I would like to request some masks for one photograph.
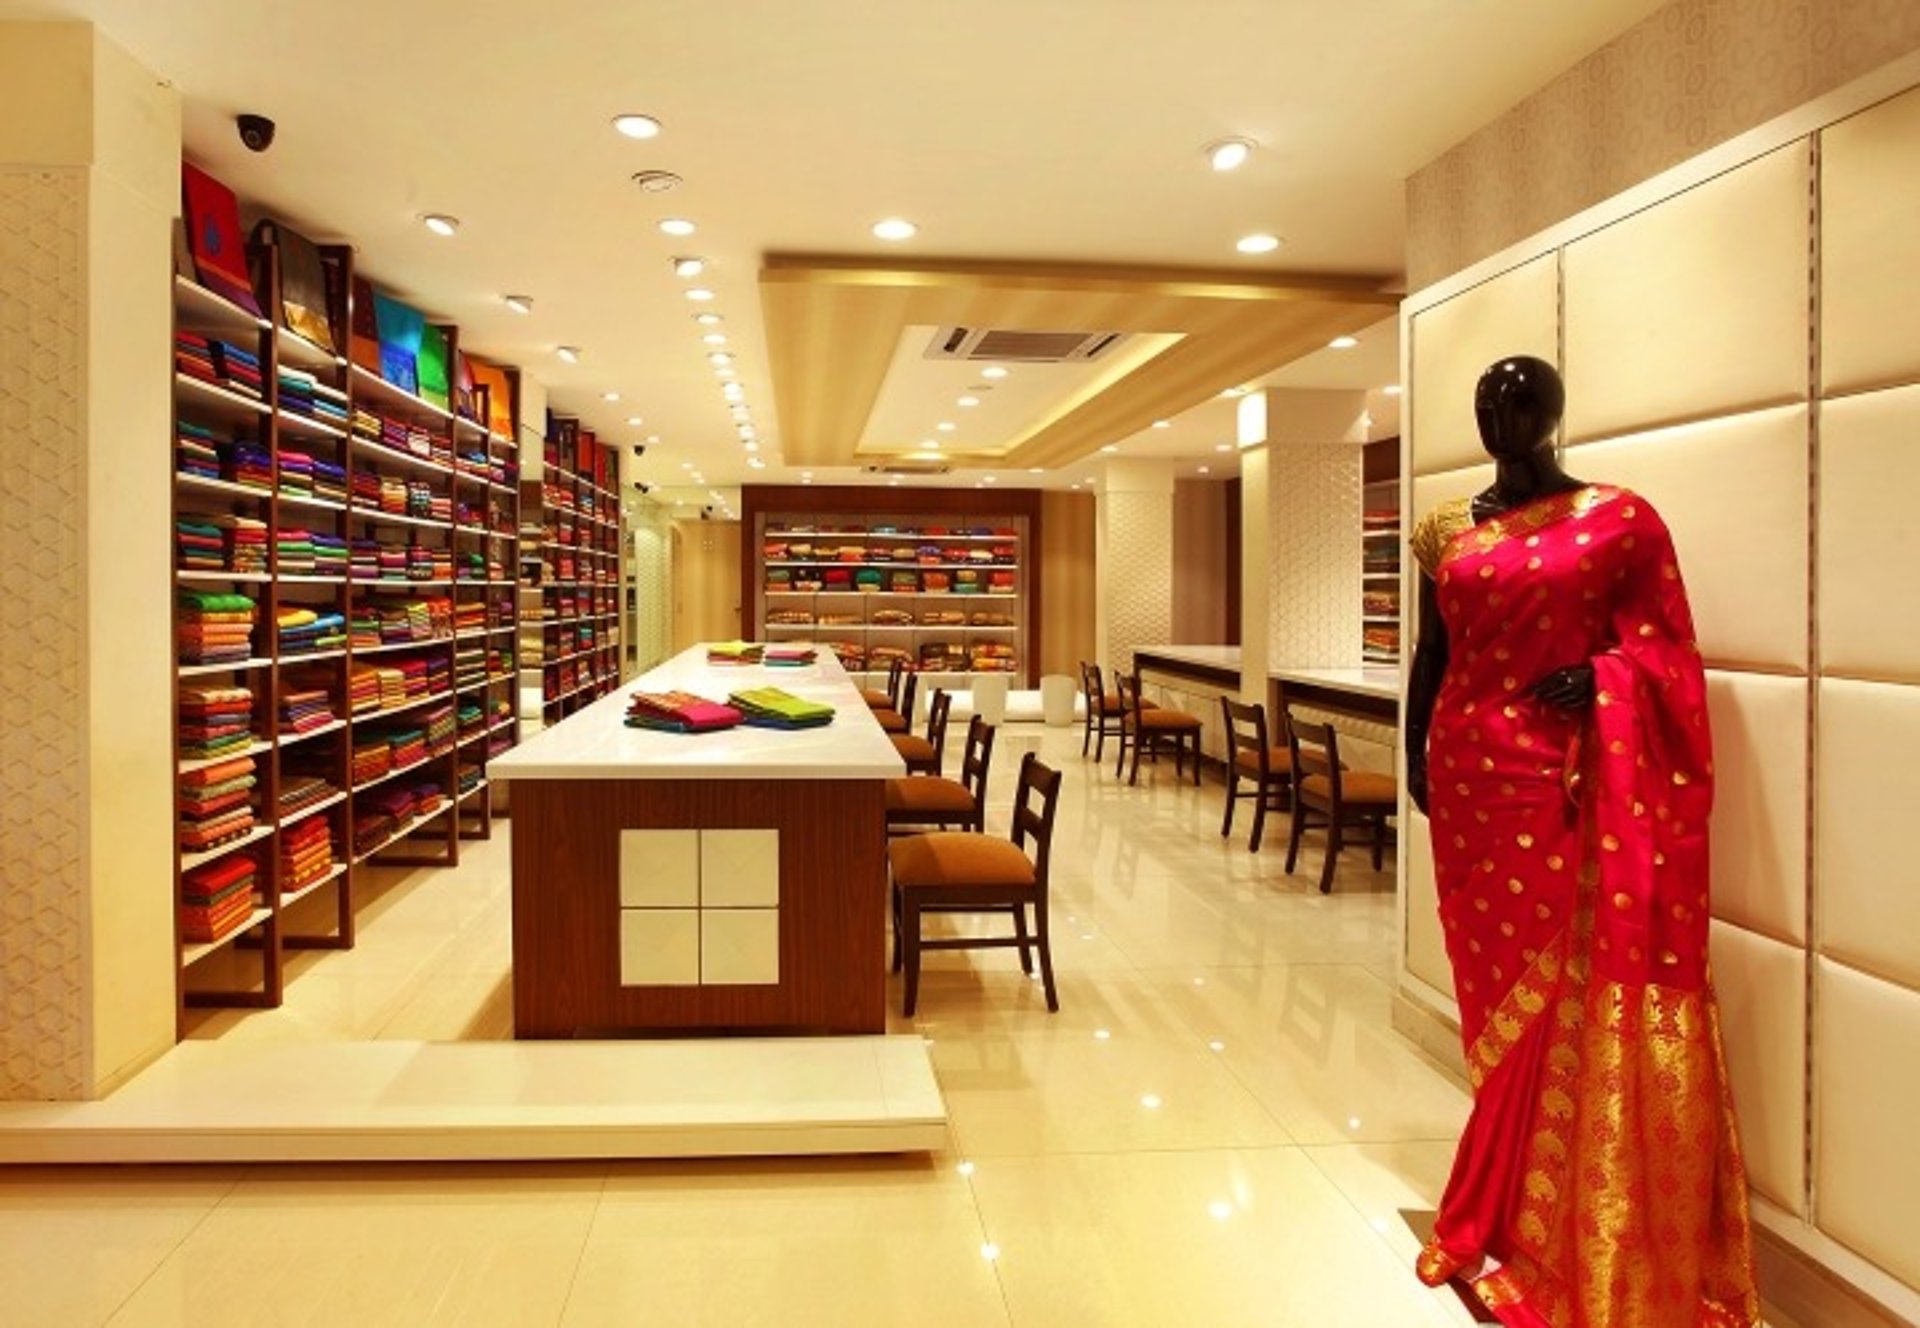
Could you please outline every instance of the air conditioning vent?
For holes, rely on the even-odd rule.
[[[1109,331],[1037,331],[983,328],[949,327],[937,330],[925,355],[928,359],[1038,363],[1086,362],[1095,360],[1125,340],[1126,334]]]
[[[865,473],[879,475],[922,476],[932,476],[949,474],[953,468],[950,462],[932,459],[925,460],[899,459],[890,462],[862,467]]]

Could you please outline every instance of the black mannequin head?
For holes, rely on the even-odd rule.
[[[1553,365],[1532,356],[1517,356],[1500,359],[1483,372],[1475,389],[1474,408],[1479,431],[1485,450],[1497,460],[1517,460],[1547,446],[1564,410],[1565,394],[1562,379]]]

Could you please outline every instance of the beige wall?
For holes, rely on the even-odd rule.
[[[1679,171],[1627,206],[1601,208],[1503,256],[1500,269],[1449,282],[1408,300],[1410,505],[1413,516],[1486,483],[1488,468],[1460,444],[1466,372],[1504,348],[1561,351],[1569,391],[1566,466],[1582,478],[1626,484],[1653,500],[1674,533],[1707,664],[1716,754],[1712,953],[1747,1160],[1765,1229],[1908,1316],[1920,1308],[1920,1234],[1902,1212],[1920,1177],[1908,1106],[1919,1086],[1910,1049],[1920,1044],[1920,875],[1907,830],[1920,790],[1920,612],[1912,578],[1920,537],[1912,495],[1920,489],[1920,339],[1912,335],[1912,292],[1920,289],[1920,90],[1863,111],[1836,101],[1831,127],[1754,146],[1747,159]],[[1430,856],[1417,844],[1406,864],[1403,990],[1417,997],[1451,990],[1436,928]]]
[[[1408,289],[1421,289],[1596,203],[1920,47],[1920,5],[1908,0],[1675,0],[1410,178],[1407,185]]]
[[[739,522],[680,520],[672,522],[669,561],[672,602],[671,615],[671,649],[675,654],[701,642],[738,639],[742,630],[741,579],[742,527]]]
[[[1228,552],[1225,539],[1230,528],[1227,515],[1228,489],[1224,481],[1197,479],[1177,479],[1174,491],[1172,567],[1173,573],[1172,642],[1210,644],[1225,642],[1228,622]]]
[[[1079,662],[1096,659],[1096,633],[1095,500],[1091,493],[1046,491],[1041,494],[1041,541],[1039,555],[1040,617],[1040,675],[1057,674],[1079,679]]]

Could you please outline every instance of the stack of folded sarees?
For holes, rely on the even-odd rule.
[[[252,915],[258,866],[250,854],[238,853],[186,873],[182,880],[179,913],[182,939],[191,943],[206,943],[220,940],[242,927]]]
[[[179,801],[181,817],[179,827],[180,847],[187,852],[202,852],[247,835],[256,825],[251,793],[256,784],[255,761],[251,756],[240,756],[180,775]]]
[[[253,694],[249,689],[240,687],[190,686],[180,689],[179,716],[180,757],[187,760],[211,760],[244,752],[253,740],[251,729]]]
[[[656,693],[636,692],[631,696],[625,724],[632,727],[679,733],[693,733],[719,731],[737,726],[742,720],[741,712],[733,707],[709,700],[684,691]]]
[[[197,591],[181,591],[178,597],[180,620],[178,631],[179,658],[184,665],[240,664],[250,658],[255,602],[248,596]]]

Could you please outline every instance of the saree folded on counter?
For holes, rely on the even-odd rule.
[[[627,726],[683,733],[722,731],[739,725],[743,717],[738,709],[682,691],[659,693],[636,692],[631,697],[625,722]]]
[[[734,692],[729,698],[729,703],[740,712],[745,723],[751,726],[786,729],[818,728],[831,723],[836,715],[833,707],[796,696],[780,688],[764,687]]]

